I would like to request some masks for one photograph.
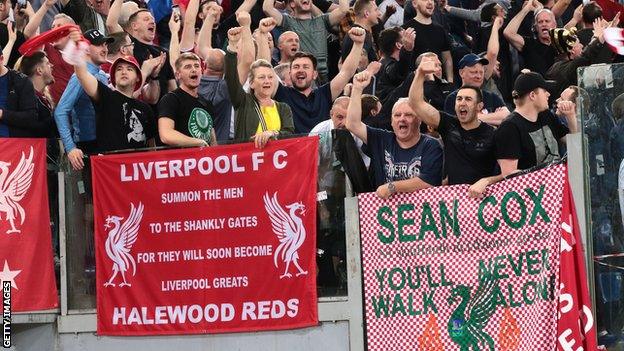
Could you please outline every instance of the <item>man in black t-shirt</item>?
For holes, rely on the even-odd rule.
[[[164,144],[174,146],[201,146],[216,145],[216,135],[213,127],[212,106],[199,97],[198,90],[202,71],[199,57],[192,53],[182,53],[175,63],[175,75],[180,84],[179,88],[163,96],[158,105],[158,129],[161,140]]]
[[[130,16],[128,22],[128,32],[134,45],[134,49],[133,53],[140,65],[146,60],[152,57],[158,57],[163,52],[167,53],[167,59],[157,78],[160,82],[161,95],[176,88],[176,85],[172,68],[169,62],[169,53],[164,49],[153,44],[156,33],[156,24],[153,16],[147,9],[141,9]]]
[[[544,9],[538,0],[527,0],[519,12],[509,23],[503,32],[504,37],[508,40],[511,45],[518,50],[524,59],[525,68],[544,75],[554,62],[557,54],[551,43],[549,30],[556,28],[556,20],[554,15],[549,9]],[[533,28],[536,37],[525,37],[519,34],[518,31],[524,19],[530,12],[535,12]]]
[[[578,132],[574,102],[562,102],[558,109],[566,118],[569,127],[564,126],[548,109],[549,89],[553,89],[556,83],[552,81],[546,81],[538,72],[522,73],[516,80],[512,94],[517,108],[501,125],[495,134],[495,139],[498,161],[501,168],[502,175],[506,176],[519,170],[525,170],[544,163],[548,163],[559,159],[558,146],[558,141],[563,139],[568,133]]]
[[[416,34],[416,38],[414,50],[414,57],[426,52],[432,52],[442,59],[443,66],[446,79],[449,83],[454,83],[453,68],[453,63],[450,48],[451,47],[450,40],[443,27],[437,24],[433,23],[432,18],[435,5],[434,0],[412,0],[417,13],[416,17],[404,23],[403,28],[414,28]]]
[[[117,90],[111,89],[100,81],[88,71],[85,62],[74,66],[76,75],[83,89],[93,102],[96,114],[96,138],[98,152],[142,148],[153,145],[156,132],[156,125],[152,110],[149,106],[133,97],[134,92],[141,89],[143,82],[141,71],[136,59],[131,56],[117,58],[113,63],[110,70],[112,84]]]
[[[476,118],[478,113],[483,107],[483,103],[480,89],[472,86],[464,86],[457,90],[454,110],[457,117],[452,116],[444,112],[440,112],[431,105],[425,101],[423,87],[426,75],[431,74],[435,71],[439,61],[434,57],[424,57],[416,70],[414,80],[410,89],[409,98],[410,105],[414,111],[418,111],[419,118],[429,126],[437,129],[444,143],[444,163],[449,185],[460,184],[474,184],[470,187],[469,194],[475,196],[482,194],[486,186],[501,179],[500,175],[495,177],[496,161],[494,147],[494,128]]]

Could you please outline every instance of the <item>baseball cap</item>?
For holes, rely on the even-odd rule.
[[[556,82],[549,80],[545,80],[541,74],[534,72],[521,73],[516,79],[513,88],[512,97],[515,99],[522,97],[525,95],[538,88],[542,88],[550,92],[555,90],[556,86]]]
[[[90,29],[83,33],[83,37],[89,41],[92,45],[96,45],[98,46],[104,44],[109,44],[113,42],[114,38],[110,37],[106,37],[99,31],[95,29]]]
[[[127,56],[123,57],[119,57],[112,63],[110,71],[111,82],[116,88],[116,69],[117,65],[123,62],[130,64],[135,68],[137,75],[139,79],[135,85],[134,91],[139,90],[142,86],[143,79],[140,67],[135,57],[131,56]]]
[[[458,68],[461,69],[465,68],[467,66],[471,67],[478,63],[482,64],[483,65],[488,65],[489,61],[485,58],[479,56],[473,53],[471,53],[463,56],[463,58],[459,61]]]

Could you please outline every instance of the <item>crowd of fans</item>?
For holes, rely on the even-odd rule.
[[[126,0],[0,0],[0,137],[40,137],[62,140],[61,150],[76,171],[83,168],[89,154],[157,146],[210,146],[233,142],[254,142],[259,149],[277,138],[342,130],[357,151],[350,155],[350,178],[361,179],[382,198],[443,184],[470,184],[469,196],[482,196],[488,186],[515,172],[560,159],[566,134],[577,132],[577,103],[589,105],[587,92],[576,86],[578,67],[622,61],[605,43],[605,29],[619,26],[620,5],[609,0],[582,1],[578,0],[350,0],[178,0]],[[30,40],[53,33],[40,47],[29,45]]]
[[[608,18],[598,2],[577,4],[570,0],[510,2],[506,0],[465,1],[454,3],[429,0],[397,1],[349,0],[291,0],[283,2],[272,0],[182,0],[170,7],[166,1],[55,0],[30,1],[0,0],[0,42],[2,49],[0,80],[0,137],[59,137],[73,169],[80,170],[89,154],[161,145],[178,146],[210,146],[233,141],[253,141],[258,148],[278,137],[347,128],[357,140],[372,183],[381,197],[442,184],[471,184],[470,196],[480,196],[489,185],[516,171],[558,159],[566,133],[577,131],[576,98],[586,96],[576,85],[578,67],[618,60],[605,43],[604,30],[619,25],[619,13],[610,7]],[[50,34],[50,39],[30,46],[31,39]]]

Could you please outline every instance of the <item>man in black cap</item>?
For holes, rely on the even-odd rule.
[[[96,125],[95,112],[92,102],[80,84],[78,79],[74,73],[70,79],[55,111],[55,119],[60,136],[72,167],[76,170],[84,168],[83,151],[88,153],[96,151]],[[93,75],[102,83],[108,84],[108,76],[100,69],[100,65],[107,62],[107,44],[113,41],[111,37],[106,37],[100,32],[96,30],[88,30],[82,35],[90,44],[85,57],[88,72]],[[76,30],[70,35],[77,35]]]
[[[519,75],[515,82],[512,94],[516,108],[508,118],[500,125],[495,134],[495,140],[498,162],[500,166],[502,175],[506,176],[519,170],[529,169],[540,164],[552,162],[560,159],[558,141],[565,141],[564,137],[569,133],[578,132],[574,103],[565,104],[559,107],[562,113],[566,118],[569,127],[564,126],[548,109],[549,90],[554,88],[556,83],[552,81],[547,81],[538,73],[530,72]]]
[[[460,61],[458,65],[459,69],[459,74],[462,81],[462,86],[469,86],[481,89],[484,82],[485,74],[485,67],[490,64],[487,59],[472,53],[465,55]],[[491,125],[498,126],[509,113],[509,111],[505,105],[501,97],[493,93],[486,91],[482,91],[483,101],[483,108],[477,115],[478,119]],[[455,101],[459,90],[456,90],[448,95],[445,102],[444,111],[450,115],[455,115]]]

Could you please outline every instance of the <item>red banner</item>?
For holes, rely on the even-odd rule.
[[[13,312],[44,310],[58,307],[58,300],[53,265],[46,171],[46,145],[44,139],[12,139],[0,139],[0,212],[0,280],[11,283],[11,307]]]
[[[584,350],[597,350],[596,328],[594,319],[591,309],[591,300],[589,293],[581,240],[578,223],[568,179],[566,178],[563,201],[560,255],[560,276],[559,317],[557,331],[557,350],[565,351]]]
[[[315,256],[316,210],[317,138],[300,138],[271,142],[263,149],[255,149],[251,143],[216,147],[170,150],[154,152],[92,157],[96,246],[98,335],[139,335],[232,332],[287,329],[317,325],[317,309]]]

